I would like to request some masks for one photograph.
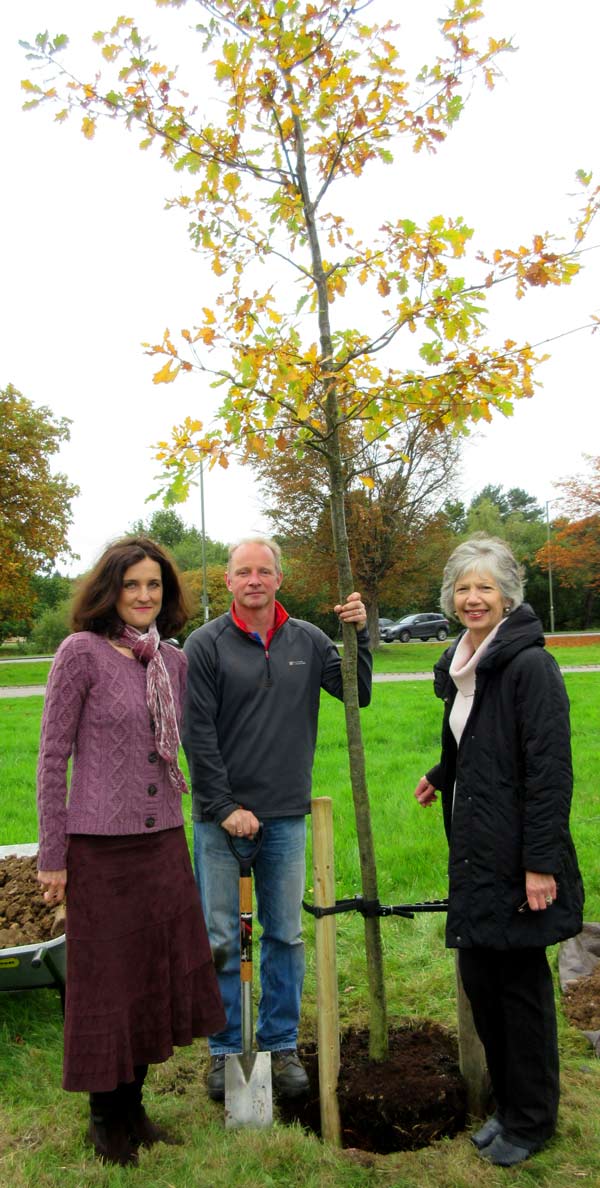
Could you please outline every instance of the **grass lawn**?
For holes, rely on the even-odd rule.
[[[0,664],[0,687],[8,687],[34,685],[42,685],[46,683],[51,661],[36,660],[29,662],[9,663],[7,662]]]
[[[374,671],[384,673],[398,673],[430,671],[439,657],[453,640],[442,643],[435,641],[421,642],[382,644],[374,657]],[[575,647],[560,646],[549,649],[560,666],[587,665],[600,664],[600,644],[589,644]]]
[[[562,1089],[559,1133],[548,1149],[517,1170],[506,1172],[483,1165],[465,1135],[413,1153],[374,1157],[372,1167],[359,1164],[351,1153],[333,1151],[299,1130],[277,1124],[270,1132],[224,1132],[221,1108],[208,1100],[203,1086],[207,1048],[202,1040],[149,1072],[149,1109],[185,1141],[178,1147],[157,1147],[141,1154],[140,1169],[101,1168],[83,1145],[86,1105],[83,1096],[60,1091],[61,1022],[57,995],[52,990],[0,996],[0,1185],[12,1188],[81,1188],[137,1184],[149,1188],[228,1188],[239,1183],[246,1188],[374,1188],[496,1188],[509,1183],[520,1188],[572,1188],[576,1183],[600,1184],[600,1066],[584,1038],[566,1023],[559,1006]],[[372,705],[363,714],[381,902],[396,903],[439,898],[446,892],[446,849],[439,806],[423,812],[411,796],[417,779],[438,754],[440,706],[426,681],[376,685]],[[433,1018],[453,1030],[455,1022],[453,955],[444,949],[444,916],[431,914],[408,920],[392,917],[382,920],[389,1011],[392,1018]],[[600,874],[597,851],[600,792],[597,751],[600,674],[566,675],[571,700],[576,781],[572,823],[587,890],[586,920],[600,920]],[[34,784],[41,697],[0,700],[2,842],[35,840]],[[336,889],[338,898],[359,892],[359,866],[345,748],[342,706],[323,697],[313,794],[332,796],[334,806]],[[366,976],[360,917],[338,917],[338,986],[342,1023],[367,1023]],[[314,920],[306,917],[307,977],[303,1008],[303,1039],[315,1038]],[[431,657],[435,645],[398,645],[402,653],[415,646]],[[311,897],[310,855],[307,896]]]
[[[440,643],[435,641],[404,644],[397,643],[382,645],[374,657],[374,672],[381,673],[430,672],[436,661],[451,641]],[[50,661],[38,661],[22,663],[0,663],[0,687],[39,685],[45,684],[50,666]],[[600,664],[600,644],[590,644],[579,647],[552,647],[552,654],[561,666]]]

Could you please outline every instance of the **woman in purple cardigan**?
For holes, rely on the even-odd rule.
[[[90,1093],[89,1138],[102,1161],[124,1165],[137,1162],[137,1149],[169,1137],[147,1117],[141,1100],[148,1064],[167,1060],[176,1045],[189,1045],[194,1037],[218,1032],[225,1020],[183,827],[181,796],[187,789],[178,765],[179,731],[186,679],[186,656],[162,639],[183,627],[188,614],[177,571],[161,547],[140,536],[118,541],[107,549],[77,593],[72,614],[73,632],[58,649],[49,677],[43,717],[38,771],[39,877],[48,903],[57,904],[67,894],[67,978],[63,1088]],[[66,780],[69,758],[73,760],[69,787]]]

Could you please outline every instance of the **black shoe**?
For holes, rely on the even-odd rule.
[[[307,1093],[309,1086],[309,1079],[295,1049],[285,1049],[272,1052],[271,1057],[273,1089],[283,1097],[291,1098]]]
[[[495,1113],[488,1119],[480,1129],[470,1135],[470,1139],[477,1149],[481,1150],[488,1146],[502,1131],[503,1125]]]
[[[225,1094],[225,1054],[219,1054],[210,1057],[210,1069],[207,1076],[207,1089],[209,1097],[213,1100],[218,1101],[223,1101]]]
[[[524,1161],[540,1149],[541,1144],[531,1147],[524,1147],[514,1144],[501,1134],[496,1136],[489,1145],[479,1152],[482,1158],[495,1165],[505,1167],[514,1166]]]

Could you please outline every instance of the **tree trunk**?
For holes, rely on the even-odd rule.
[[[381,643],[379,629],[379,608],[376,602],[371,602],[367,607],[367,624],[369,632],[371,652],[379,651],[381,647]]]
[[[357,664],[357,640],[355,626],[343,624],[343,670],[345,715],[348,746],[350,775],[356,824],[363,896],[367,900],[378,900],[376,863],[358,699]],[[365,946],[369,989],[370,1023],[369,1052],[371,1059],[381,1061],[386,1059],[388,1051],[387,1014],[380,921],[380,916],[365,917]],[[333,535],[340,587],[340,600],[344,601],[353,588],[345,520],[343,479],[340,459],[330,456],[331,504]]]
[[[322,445],[330,479],[333,542],[338,574],[340,601],[344,601],[354,589],[346,526],[344,473],[339,433],[341,418],[333,359],[334,355],[327,285],[314,209],[309,190],[302,123],[294,111],[293,118],[296,137],[296,168],[298,189],[302,204],[311,256],[313,279],[316,287],[322,382],[322,403],[327,432]],[[344,698],[350,774],[358,841],[363,895],[366,900],[378,899],[376,865],[358,700],[356,629],[352,626],[343,625],[343,668]],[[365,942],[369,992],[370,1022],[370,1055],[373,1060],[384,1061],[388,1051],[387,1019],[380,917],[365,918]]]
[[[594,607],[597,590],[590,586],[588,586],[586,590],[584,601],[584,621],[583,625],[585,629],[589,629],[592,624]]]

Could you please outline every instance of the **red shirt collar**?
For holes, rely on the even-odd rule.
[[[290,616],[282,605],[275,599],[274,606],[274,619],[272,627],[269,628],[264,647],[268,647],[274,635]],[[242,620],[236,612],[235,603],[232,603],[231,608],[232,617],[237,627],[249,635],[256,638],[257,634]]]

